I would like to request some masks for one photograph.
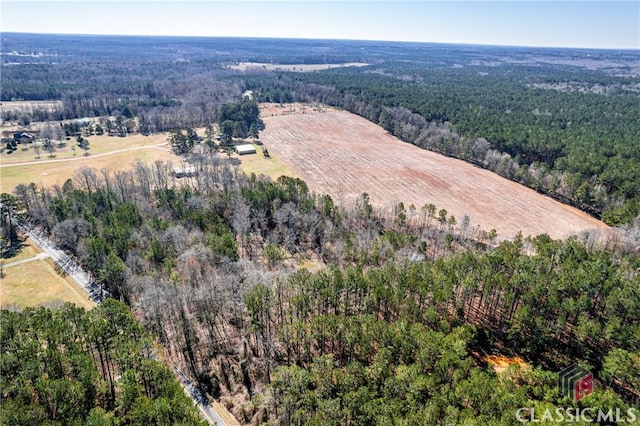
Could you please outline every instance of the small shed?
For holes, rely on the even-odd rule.
[[[236,146],[236,150],[239,155],[255,154],[256,153],[256,149],[253,145],[249,144],[242,144],[244,145],[240,145]]]
[[[173,169],[173,173],[176,178],[189,177],[194,176],[198,173],[197,172],[196,168],[192,166],[188,167],[184,167],[186,168],[178,167],[177,167]]]

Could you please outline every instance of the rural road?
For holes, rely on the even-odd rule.
[[[189,380],[180,369],[179,367],[172,363],[172,369],[176,377],[180,382],[184,389],[186,394],[195,402],[203,416],[210,424],[220,426],[227,426],[223,419],[218,414],[208,402],[206,398],[202,396],[195,386],[193,386]]]
[[[37,258],[51,257],[59,266],[81,286],[96,303],[100,303],[108,294],[98,286],[88,273],[83,270],[74,260],[61,250],[57,249],[53,243],[41,232],[33,227],[26,221],[13,216],[12,219],[24,233],[28,235],[44,252],[32,258],[6,265],[5,267],[34,260]]]
[[[4,164],[0,164],[0,168],[8,167],[21,166],[40,164],[58,163],[60,162],[79,161],[87,158],[83,155],[71,158],[56,159],[46,160],[36,160],[23,162]],[[99,154],[91,155],[88,157],[93,158],[103,157],[119,153],[136,150],[148,149],[150,148],[161,149],[169,151],[171,150],[165,147],[166,141],[161,144],[152,145],[137,147],[127,148]]]
[[[13,221],[23,233],[27,234],[44,252],[30,258],[6,264],[2,267],[8,267],[50,257],[70,276],[84,289],[95,302],[99,304],[103,300],[108,297],[108,293],[101,289],[88,273],[83,270],[79,265],[64,252],[56,248],[49,238],[26,221],[15,216],[11,215]],[[171,368],[175,376],[180,382],[184,389],[186,394],[191,398],[198,407],[203,416],[210,424],[220,426],[227,426],[225,422],[191,382],[175,364],[172,364]]]

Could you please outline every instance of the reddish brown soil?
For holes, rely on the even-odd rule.
[[[496,373],[501,373],[505,371],[509,366],[514,365],[519,365],[523,368],[529,368],[529,365],[520,357],[509,357],[502,355],[487,355],[482,359],[486,362],[493,367]]]
[[[462,161],[446,157],[403,142],[385,132],[382,128],[358,116],[347,112],[309,107],[302,110],[300,106],[277,108],[272,105],[264,108],[262,116],[266,126],[260,138],[271,153],[290,165],[314,192],[332,195],[335,201],[351,203],[363,192],[369,193],[372,204],[379,209],[390,209],[401,200],[408,207],[413,203],[419,212],[423,205],[431,203],[455,216],[459,225],[464,214],[470,216],[472,226],[479,225],[485,230],[496,229],[499,239],[511,237],[519,231],[525,236],[546,233],[555,239],[597,228],[606,228],[605,224],[576,209],[558,202],[521,185]]]

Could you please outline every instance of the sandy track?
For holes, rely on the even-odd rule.
[[[496,228],[499,238],[511,237],[521,230],[524,236],[545,233],[557,239],[586,230],[607,227],[603,223],[576,209],[565,205],[523,186],[465,162],[440,155],[400,141],[369,121],[344,111],[324,111],[262,117],[267,126],[260,137],[268,150],[287,163],[318,193],[327,193],[340,202],[352,203],[363,192],[368,192],[374,207],[386,209],[401,201],[407,206],[414,204],[418,210],[425,204],[432,203],[454,215],[459,223],[465,214],[470,216],[472,225],[479,225],[484,229]]]

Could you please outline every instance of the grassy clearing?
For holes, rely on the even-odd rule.
[[[52,259],[44,259],[9,267],[4,269],[5,276],[0,280],[0,306],[16,305],[23,308],[40,305],[55,301],[70,302],[86,309],[94,308],[95,304],[78,284],[69,277],[62,277],[54,270],[54,263]],[[13,262],[17,258],[7,259],[6,263]]]
[[[103,154],[133,148],[146,147],[166,144],[168,150],[169,148],[167,143],[168,133],[162,133],[149,136],[144,136],[139,134],[127,136],[123,138],[103,135],[86,137],[90,144],[89,155]],[[34,163],[45,163],[53,159],[57,160],[64,159],[73,159],[84,155],[84,151],[78,147],[75,139],[67,140],[61,148],[58,143],[54,143],[54,147],[53,158],[49,157],[49,153],[41,147],[38,159],[33,144],[24,150],[25,146],[19,145],[19,149],[10,154],[5,151],[0,155],[0,164],[5,165],[27,162]],[[73,150],[75,146],[75,155]]]
[[[255,70],[280,71],[309,72],[335,68],[352,67],[362,67],[370,64],[364,63],[354,63],[326,64],[275,64],[252,62],[240,62],[240,63],[228,66],[229,68],[240,71]]]
[[[21,183],[27,184],[32,182],[47,187],[55,184],[62,185],[67,179],[72,178],[77,169],[84,166],[97,169],[108,168],[113,171],[129,169],[137,159],[147,163],[154,162],[158,160],[179,162],[179,158],[167,150],[159,147],[143,147],[143,148],[100,156],[93,155],[85,156],[78,154],[74,159],[66,161],[36,163],[16,166],[4,167],[0,170],[1,177],[0,192],[12,192],[15,187]]]
[[[63,105],[62,101],[37,101],[34,100],[30,101],[2,101],[0,104],[0,109],[7,111],[15,110],[24,111],[30,111],[36,108],[41,109],[45,109],[51,111],[62,107]]]
[[[235,157],[241,160],[240,169],[247,174],[255,173],[257,175],[263,174],[270,177],[274,180],[283,175],[294,177],[298,177],[292,168],[276,157],[271,154],[270,158],[265,158],[262,152],[262,146],[253,145],[256,147],[257,153],[243,156],[235,155]]]

